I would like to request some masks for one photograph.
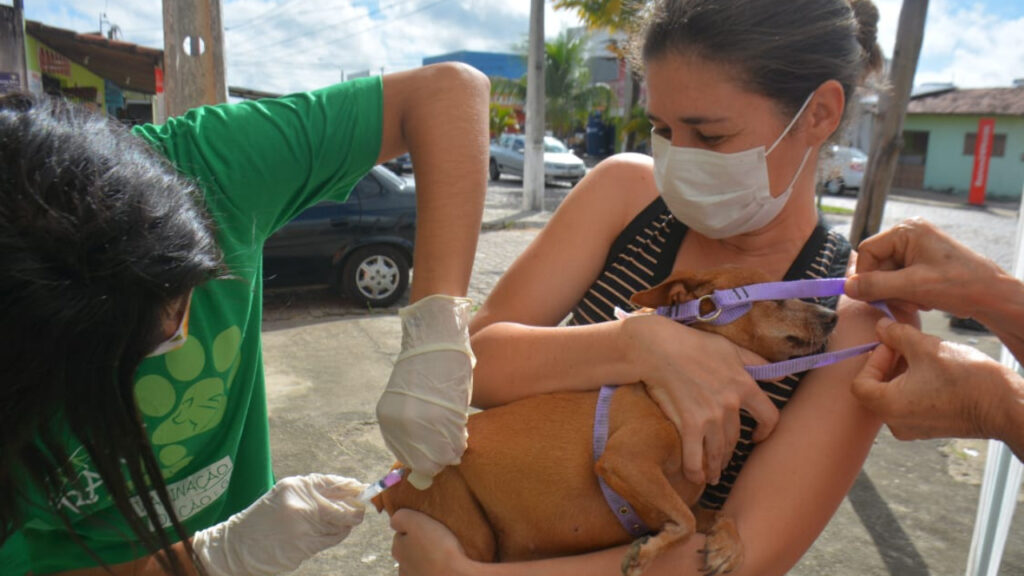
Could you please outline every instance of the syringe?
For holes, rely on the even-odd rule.
[[[359,498],[364,502],[368,502],[386,489],[396,484],[402,480],[403,476],[403,468],[397,468],[389,472],[382,478],[378,481],[368,486],[362,493]]]

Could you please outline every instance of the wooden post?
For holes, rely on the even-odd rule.
[[[163,0],[164,38],[164,70],[165,110],[168,117],[181,115],[189,109],[203,105],[227,102],[227,93],[220,0]]]
[[[914,77],[923,39],[928,0],[904,0],[900,14],[898,29],[888,86],[882,90],[879,99],[879,120],[872,138],[869,159],[851,227],[850,241],[855,246],[879,231],[886,200],[895,171],[899,152],[902,146],[902,125],[913,85]]]
[[[529,211],[542,210],[545,192],[543,152],[543,141],[545,122],[545,92],[544,75],[545,53],[544,30],[544,0],[531,0],[527,82],[526,121],[523,178],[523,193],[522,208]]]

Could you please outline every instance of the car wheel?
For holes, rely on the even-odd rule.
[[[375,307],[386,307],[395,303],[405,292],[409,282],[409,264],[403,252],[393,246],[375,245],[360,248],[353,252],[347,259],[343,269],[340,284],[345,294],[363,305]]]
[[[493,158],[490,160],[489,171],[490,179],[493,181],[498,181],[500,178],[500,171],[496,162]]]

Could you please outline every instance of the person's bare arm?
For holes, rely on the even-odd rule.
[[[415,274],[409,299],[413,302],[431,294],[465,296],[467,289],[481,223],[486,183],[489,129],[488,120],[489,82],[485,76],[471,67],[459,64],[446,63],[383,76],[383,134],[378,164],[408,151],[414,161],[417,193],[417,227],[414,266]]]

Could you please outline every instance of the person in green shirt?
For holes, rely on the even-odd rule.
[[[9,539],[4,575],[18,558],[35,574],[273,574],[294,569],[307,557],[342,540],[362,518],[359,481],[319,473],[273,481],[260,340],[262,241],[306,207],[328,197],[340,201],[372,166],[408,151],[416,161],[418,222],[410,305],[399,311],[403,329],[402,350],[377,409],[384,442],[411,470],[410,481],[424,488],[444,466],[457,462],[466,446],[465,427],[474,360],[467,334],[469,303],[465,297],[481,220],[486,178],[489,85],[483,74],[463,65],[442,64],[278,98],[197,108],[164,124],[126,128],[68,103],[19,95],[0,98],[0,333],[5,383],[0,389],[0,543]]]

